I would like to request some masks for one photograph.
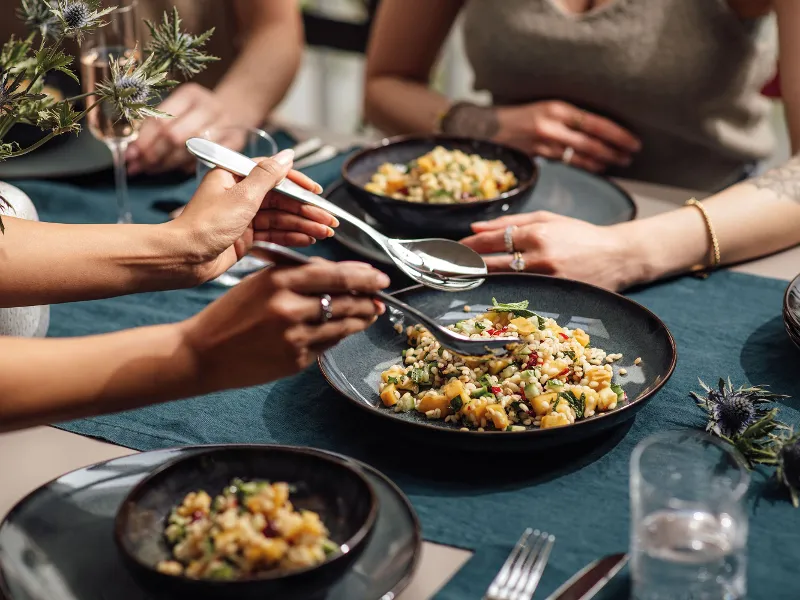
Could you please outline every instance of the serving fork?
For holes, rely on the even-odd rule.
[[[527,528],[522,535],[484,595],[483,600],[530,600],[538,585],[549,558],[550,553],[556,537],[541,531]]]

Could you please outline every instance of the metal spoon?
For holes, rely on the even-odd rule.
[[[427,286],[444,291],[460,291],[472,289],[481,285],[488,270],[481,256],[471,249],[453,240],[430,238],[414,240],[400,240],[387,237],[366,223],[334,204],[285,178],[275,186],[275,190],[304,203],[318,207],[362,230],[393,260],[397,267],[412,279]],[[203,138],[191,138],[186,143],[188,151],[204,161],[245,177],[257,166],[255,162],[239,153]]]
[[[520,341],[515,337],[480,339],[471,339],[467,336],[453,331],[438,324],[435,320],[392,295],[382,292],[377,292],[372,296],[390,306],[390,315],[394,316],[397,311],[404,313],[425,326],[428,331],[439,341],[440,345],[454,353],[464,356],[483,356],[487,355],[500,356],[507,353],[506,345]],[[300,265],[311,263],[307,256],[293,250],[273,243],[256,241],[250,252],[265,260],[274,261],[276,256],[283,258]]]

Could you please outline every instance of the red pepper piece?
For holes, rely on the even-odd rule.
[[[567,367],[557,374],[556,377],[560,377],[569,373],[570,369],[571,368]]]
[[[497,394],[501,393],[502,389],[498,386],[491,386],[490,389],[493,394]]]
[[[192,518],[192,522],[199,520],[204,517],[204,513],[203,512],[198,510],[193,513]]]
[[[569,336],[568,336],[562,332],[559,332],[558,335],[565,341],[569,339]]]

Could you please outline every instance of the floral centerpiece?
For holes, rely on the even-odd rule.
[[[187,79],[203,70],[208,62],[217,59],[202,51],[213,30],[195,36],[181,30],[181,20],[177,10],[165,13],[161,24],[145,21],[152,38],[144,50],[142,60],[128,59],[123,62],[110,58],[110,77],[98,85],[94,92],[58,100],[43,92],[45,77],[52,72],[60,72],[78,81],[71,67],[75,59],[63,50],[64,40],[73,39],[80,43],[91,32],[106,25],[104,18],[117,7],[102,8],[99,0],[22,0],[18,15],[32,32],[24,39],[11,38],[0,47],[0,161],[16,158],[32,152],[57,136],[80,131],[82,118],[102,104],[108,104],[115,114],[130,121],[169,116],[153,107],[160,95],[179,83],[170,77],[177,76]],[[3,141],[16,124],[33,125],[47,134],[25,149],[14,142]],[[76,109],[77,103],[91,95],[95,100],[81,110]],[[10,205],[0,197],[0,211]],[[0,217],[0,233],[5,231],[4,225]]]

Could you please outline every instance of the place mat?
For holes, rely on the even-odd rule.
[[[226,392],[119,414],[58,424],[59,428],[140,450],[201,443],[273,443],[306,445],[340,452],[369,463],[388,475],[408,494],[419,515],[426,540],[476,550],[475,556],[436,596],[448,600],[480,597],[525,526],[544,528],[558,537],[536,597],[544,597],[587,563],[603,555],[627,549],[629,540],[628,467],[632,448],[647,435],[665,429],[685,429],[703,424],[701,414],[687,394],[699,388],[697,377],[713,384],[721,376],[730,376],[735,384],[769,384],[774,390],[800,399],[800,382],[787,366],[798,354],[783,330],[781,312],[785,281],[720,271],[705,281],[687,278],[655,285],[630,295],[662,317],[676,338],[680,360],[672,378],[633,422],[610,434],[604,442],[558,449],[542,454],[518,454],[501,457],[455,453],[386,435],[379,420],[353,408],[329,388],[316,367],[270,385]],[[800,529],[800,510],[794,510],[781,491],[776,491],[761,472],[755,473],[751,487],[748,574],[751,597],[795,598],[797,560],[793,534]],[[212,285],[194,289],[52,306],[50,335],[58,337],[90,334],[187,318],[223,292]],[[105,209],[111,221],[114,213],[113,186],[100,183],[88,187],[25,181],[20,186],[32,197],[44,219],[68,222],[98,221]],[[153,222],[164,217],[148,207],[157,198],[189,198],[194,182],[168,185],[137,185],[132,188],[134,217],[141,222]],[[340,245],[322,242],[310,249],[331,259],[348,257]],[[789,423],[800,424],[796,400],[784,400],[780,416]],[[310,169],[307,173],[321,182],[337,172],[336,161]]]

